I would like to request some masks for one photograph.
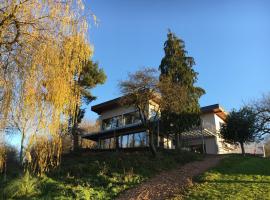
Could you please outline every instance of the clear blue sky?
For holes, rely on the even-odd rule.
[[[239,108],[243,103],[259,97],[263,93],[270,92],[270,0],[263,0],[206,0],[202,1],[194,0],[107,0],[88,0],[87,5],[100,21],[98,27],[92,26],[90,30],[90,40],[94,47],[94,60],[99,61],[100,66],[104,68],[108,78],[106,83],[94,89],[92,93],[99,98],[87,108],[87,118],[93,120],[98,116],[90,110],[90,106],[119,96],[118,81],[126,78],[128,72],[133,72],[145,66],[158,67],[163,56],[163,44],[166,39],[166,35],[169,28],[178,36],[185,41],[188,54],[194,58],[196,62],[195,70],[199,72],[198,85],[205,89],[206,93],[200,100],[201,106],[219,103],[228,111],[234,108]]]

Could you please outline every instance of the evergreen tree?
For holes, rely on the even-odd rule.
[[[202,88],[194,86],[197,80],[198,73],[192,68],[195,63],[193,57],[188,57],[185,50],[185,46],[184,41],[175,36],[170,30],[167,35],[167,40],[164,44],[164,49],[165,55],[162,60],[159,69],[161,73],[160,78],[161,85],[164,85],[161,90],[163,102],[167,103],[167,106],[163,106],[163,110],[161,116],[164,129],[167,131],[167,134],[175,134],[176,148],[179,148],[179,136],[181,132],[186,131],[195,126],[199,125],[200,121],[200,112],[199,99],[205,92]],[[172,90],[174,95],[172,97]]]
[[[256,115],[252,109],[248,107],[243,107],[238,111],[234,110],[230,112],[225,121],[226,122],[221,128],[220,133],[222,137],[226,142],[234,144],[240,144],[243,156],[245,154],[244,143],[249,142],[253,142],[255,139],[257,135],[256,122]]]
[[[75,111],[73,115],[70,119],[70,127],[73,138],[73,150],[77,150],[79,146],[78,135],[79,133],[78,126],[81,122],[83,118],[85,113],[85,109],[82,109],[81,107],[83,103],[87,105],[92,101],[96,99],[97,98],[91,94],[90,89],[94,88],[97,84],[102,84],[106,81],[106,76],[103,70],[99,68],[98,63],[96,63],[90,60],[88,60],[85,65],[84,64],[81,73],[75,77],[76,79],[76,84],[74,89],[76,93],[77,97],[77,99],[75,107]]]

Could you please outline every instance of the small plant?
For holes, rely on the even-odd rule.
[[[27,170],[24,175],[21,177],[16,179],[7,185],[7,186],[4,190],[5,193],[8,198],[20,198],[24,197],[25,198],[35,195],[39,193],[38,184],[39,180],[36,178],[31,176],[29,172]]]

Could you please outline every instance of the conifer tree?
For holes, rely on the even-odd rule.
[[[77,99],[73,116],[71,116],[70,125],[71,125],[70,129],[73,137],[73,150],[77,150],[79,146],[78,134],[79,134],[78,126],[81,122],[83,118],[85,113],[85,109],[82,109],[81,107],[83,103],[87,105],[92,101],[96,99],[97,98],[91,94],[90,89],[94,88],[96,85],[105,83],[106,77],[106,76],[103,70],[104,69],[99,68],[99,66],[97,62],[93,62],[92,60],[88,60],[83,66],[81,71],[80,73],[75,75],[76,82],[75,87],[74,89],[76,93]]]
[[[161,61],[159,68],[160,72],[161,72],[160,77],[162,100],[166,106],[163,106],[163,110],[161,115],[162,121],[164,128],[168,134],[175,134],[176,148],[179,148],[179,136],[181,132],[186,131],[195,126],[199,125],[200,121],[200,112],[199,99],[205,92],[202,88],[194,86],[197,80],[198,73],[192,68],[195,63],[193,57],[188,57],[185,50],[185,46],[184,41],[180,39],[173,33],[170,30],[167,35],[167,40],[164,44],[164,49],[165,55]]]

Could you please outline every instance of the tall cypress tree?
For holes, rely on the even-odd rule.
[[[195,64],[193,57],[187,56],[187,52],[185,50],[185,46],[184,41],[180,39],[173,33],[170,30],[167,35],[167,40],[164,44],[164,49],[165,55],[161,61],[159,68],[160,72],[160,80],[162,87],[161,91],[163,100],[167,106],[165,106],[161,114],[161,117],[164,128],[168,134],[175,134],[176,148],[179,148],[179,136],[182,132],[186,131],[195,126],[199,125],[200,121],[200,112],[199,99],[205,92],[202,88],[194,86],[197,80],[198,73],[192,68]]]

